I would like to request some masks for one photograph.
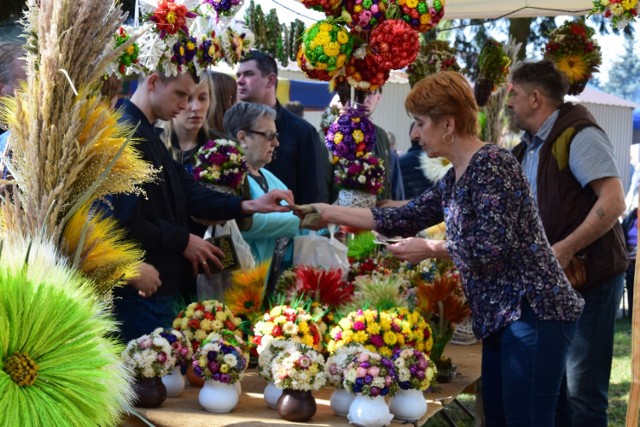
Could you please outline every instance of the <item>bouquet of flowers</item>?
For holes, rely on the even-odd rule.
[[[125,48],[124,52],[118,57],[117,64],[115,64],[116,71],[123,76],[131,73],[132,67],[139,63],[140,46],[137,42],[129,43],[129,46]],[[114,36],[115,48],[119,47],[130,41],[131,36],[125,27],[121,26],[118,31]],[[111,74],[111,70],[108,70],[108,74]]]
[[[371,152],[375,144],[375,127],[371,121],[367,116],[366,112],[362,106],[349,107],[342,112],[336,121],[331,124],[326,134],[325,141],[326,146],[333,155],[339,158],[352,161],[362,157]]]
[[[215,31],[212,31],[210,35],[202,35],[200,38],[200,42],[198,45],[198,49],[196,53],[196,62],[197,66],[196,69],[201,72],[218,63],[223,57],[222,46],[220,37],[216,36]]]
[[[408,23],[420,33],[426,32],[437,25],[444,14],[444,0],[435,0],[431,1],[427,0],[397,0],[397,4],[401,10],[401,19]]]
[[[242,5],[242,0],[203,0],[203,4],[204,3],[211,5],[217,14],[218,20],[221,16],[226,17],[230,17],[234,16]]]
[[[328,269],[320,267],[300,265],[292,269],[292,275],[280,276],[284,280],[279,280],[277,284],[277,291],[288,296],[288,298],[304,298],[308,300],[312,300],[324,305],[336,307],[350,300],[353,295],[353,285],[343,280],[343,273],[341,269]]]
[[[398,19],[384,21],[371,32],[371,36],[369,40],[369,58],[367,59],[369,63],[373,62],[379,67],[385,69],[401,69],[412,63],[415,59],[419,50],[419,33],[406,22]]]
[[[167,340],[171,348],[171,354],[175,359],[175,366],[180,366],[182,374],[185,374],[187,366],[191,361],[193,353],[192,347],[190,342],[183,333],[175,329],[170,329],[156,328],[151,334],[152,337],[159,336]]]
[[[493,39],[489,39],[482,48],[478,60],[478,73],[474,87],[474,93],[478,106],[484,106],[493,92],[501,85],[506,83],[511,60],[504,48],[503,44]]]
[[[262,319],[257,322],[254,327],[254,336],[253,341],[257,346],[257,351],[259,355],[272,340],[287,339],[307,345],[319,351],[322,347],[322,343],[321,330],[316,321],[311,315],[300,306],[294,307],[286,305],[279,305],[274,307],[268,312],[263,315]]]
[[[212,332],[218,332],[224,330],[229,330],[238,336],[242,336],[242,332],[240,328],[242,321],[238,318],[223,304],[215,300],[207,300],[189,304],[185,309],[179,312],[176,318],[173,322],[173,328],[184,333],[187,338],[191,343],[194,351],[196,351],[203,340]]]
[[[435,377],[436,371],[435,365],[424,352],[421,352],[412,348],[405,348],[394,352],[392,359],[395,366],[398,377],[399,387],[404,390],[413,389],[422,391],[428,389]]]
[[[312,348],[306,345],[289,341],[287,347],[272,359],[272,364],[271,373],[275,386],[281,389],[299,390],[303,391],[318,390],[325,385],[327,379],[324,370],[324,365],[325,361],[322,355]]]
[[[568,21],[550,33],[549,39],[544,49],[544,58],[550,60],[555,63],[556,67],[567,75],[570,85],[568,94],[576,95],[582,92],[593,73],[598,71],[598,67],[602,62],[602,57],[600,47],[594,37],[594,30],[583,23],[578,21]]]
[[[628,23],[634,21],[640,12],[640,1],[636,0],[593,0],[593,9],[591,10],[591,14],[598,13],[603,14],[605,18],[609,18],[618,29],[624,29]]]
[[[125,364],[131,368],[137,378],[149,378],[165,376],[171,372],[176,363],[176,359],[172,354],[172,348],[168,341],[160,335],[144,335],[136,339],[130,340],[122,354]]]
[[[417,313],[404,308],[398,308],[391,310],[383,311],[368,309],[359,309],[350,313],[339,321],[337,325],[332,328],[330,332],[332,339],[328,346],[329,353],[333,353],[339,348],[353,342],[360,344],[369,350],[390,358],[394,351],[406,345],[411,346],[421,351],[429,352],[431,345],[431,330],[427,322]]]
[[[370,58],[368,45],[365,42],[356,49],[346,66],[344,72],[347,82],[356,89],[371,92],[376,90],[383,85],[390,78],[390,70],[386,68],[382,67]]]
[[[389,395],[393,396],[398,387],[398,379],[395,367],[393,361],[376,353],[365,350],[356,354],[350,359],[345,368],[343,385],[346,390],[353,394],[362,393],[362,395],[372,397]]]
[[[241,379],[248,362],[241,349],[226,341],[221,339],[216,339],[203,344],[193,355],[193,365],[195,374],[207,380],[212,380],[227,384],[234,384]]]
[[[333,386],[336,388],[343,388],[344,372],[348,362],[350,362],[354,355],[361,353],[364,349],[362,345],[355,343],[351,343],[351,344],[343,346],[337,349],[335,353],[328,358],[325,365],[325,371],[329,385]]]
[[[233,285],[224,291],[224,301],[234,314],[247,320],[253,325],[263,313],[262,307],[265,298],[267,277],[269,273],[270,261],[265,261],[254,268],[246,269],[239,269],[232,272],[231,281]]]
[[[334,177],[335,181],[340,188],[345,189],[361,191],[369,194],[376,195],[382,191],[384,183],[384,167],[381,160],[376,157],[370,152],[358,159],[350,160],[343,158],[338,158],[336,162],[337,166],[334,171]]]
[[[202,345],[203,345],[212,341],[224,341],[240,349],[248,360],[249,356],[250,343],[246,341],[241,337],[235,333],[231,331],[223,329],[224,330],[216,331],[211,333],[202,341]]]
[[[303,35],[303,54],[307,62],[307,68],[323,70],[334,76],[346,65],[352,55],[354,42],[352,37],[344,27],[326,20],[323,20],[316,23],[307,29]]]
[[[460,67],[457,62],[455,54],[455,49],[451,48],[448,42],[440,40],[431,40],[426,42],[421,46],[415,61],[409,65],[407,72],[411,88],[420,80],[425,77],[441,71],[459,71]]]
[[[194,171],[194,181],[199,182],[230,187],[234,190],[238,190],[245,178],[247,173],[246,158],[241,148],[232,141],[219,139],[217,140],[210,140],[197,150]]]
[[[286,349],[290,345],[291,341],[285,340],[272,340],[263,350],[259,355],[258,360],[258,372],[261,377],[268,381],[273,381],[273,377],[271,371],[273,359]]]
[[[247,30],[240,33],[228,26],[227,29],[220,35],[222,47],[222,49],[226,62],[232,67],[240,61],[244,56],[248,54],[255,42],[255,38],[254,34]]]

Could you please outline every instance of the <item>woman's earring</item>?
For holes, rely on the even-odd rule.
[[[452,144],[454,140],[454,137],[452,133],[444,133],[442,137],[444,143],[448,145]],[[451,138],[447,138],[447,136],[449,137]]]

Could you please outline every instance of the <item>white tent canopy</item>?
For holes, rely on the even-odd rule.
[[[592,8],[593,4],[591,0],[566,0],[562,2],[555,0],[495,0],[489,1],[467,0],[445,0],[445,19],[492,19],[502,17],[508,17],[512,18],[521,17],[544,16],[575,15],[583,15],[589,12]]]

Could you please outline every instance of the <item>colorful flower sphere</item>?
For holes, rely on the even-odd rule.
[[[125,75],[128,67],[138,63],[140,59],[138,59],[140,48],[138,43],[134,42],[127,47],[118,59],[118,63],[117,70],[120,74]],[[116,48],[121,46],[130,40],[131,36],[127,34],[124,27],[120,27],[117,34],[114,35],[115,43]]]
[[[185,67],[193,69],[194,64],[193,62],[198,50],[198,45],[196,39],[191,36],[190,36],[179,39],[173,46],[172,51],[171,62],[176,65],[179,73],[183,73],[183,67]]]
[[[220,38],[216,36],[215,32],[212,32],[209,37],[203,35],[196,54],[196,64],[198,65],[197,69],[203,71],[219,62],[223,57],[222,47]]]
[[[343,16],[347,18],[347,25],[357,32],[365,32],[373,30],[379,24],[385,20],[385,13],[389,5],[389,0],[346,0],[344,9]]]
[[[308,66],[308,62],[304,54],[304,48],[300,47],[296,56],[298,66],[308,78],[324,81],[330,81],[334,76],[325,70],[317,69],[313,69]]]
[[[342,0],[300,0],[301,3],[306,7],[310,9],[319,11],[324,13],[328,16],[336,16],[340,15]]]
[[[444,14],[444,0],[435,0],[431,1],[423,0],[397,0],[397,3],[401,10],[401,19],[405,21],[420,33],[425,32],[433,28],[437,25]]]
[[[186,35],[189,34],[187,19],[197,17],[196,13],[189,11],[185,5],[176,3],[175,0],[160,0],[157,8],[148,18],[150,21],[155,22],[156,26],[161,38],[163,38],[168,34],[173,35],[179,32],[179,31]]]
[[[640,12],[640,0],[593,0],[593,8],[590,13],[596,13],[603,14],[605,18],[611,19],[613,25],[620,29],[625,28],[628,23],[634,21]]]
[[[369,63],[374,62],[382,69],[400,69],[405,67],[410,64],[415,60],[419,50],[419,33],[403,20],[385,20],[371,32],[371,37],[369,41],[369,47],[370,57],[366,59]]]
[[[274,307],[261,318],[254,326],[254,336],[253,341],[257,346],[257,351],[259,355],[271,341],[278,339],[287,339],[307,345],[319,351],[322,349],[322,340],[320,328],[313,317],[301,307],[293,307],[284,305]]]
[[[372,151],[375,144],[375,127],[371,121],[367,116],[366,111],[360,106],[349,107],[343,111],[335,122],[331,124],[325,138],[325,144],[334,156],[348,160],[354,160],[363,156]]]
[[[351,57],[354,42],[352,37],[344,27],[325,20],[317,22],[304,32],[302,45],[304,55],[307,60],[307,66],[311,69],[317,69],[326,71],[332,76],[338,73],[348,62]]]
[[[354,54],[345,68],[344,73],[349,84],[355,88],[360,90],[372,92],[383,86],[390,76],[390,70],[381,67],[373,61],[368,53],[368,47],[364,45],[358,48],[358,54]]]

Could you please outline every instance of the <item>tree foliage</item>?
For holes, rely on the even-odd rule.
[[[640,58],[637,54],[636,50],[637,44],[634,37],[625,37],[625,50],[612,65],[609,72],[609,78],[608,82],[601,84],[601,88],[608,92],[616,95],[628,100],[640,103]]]

